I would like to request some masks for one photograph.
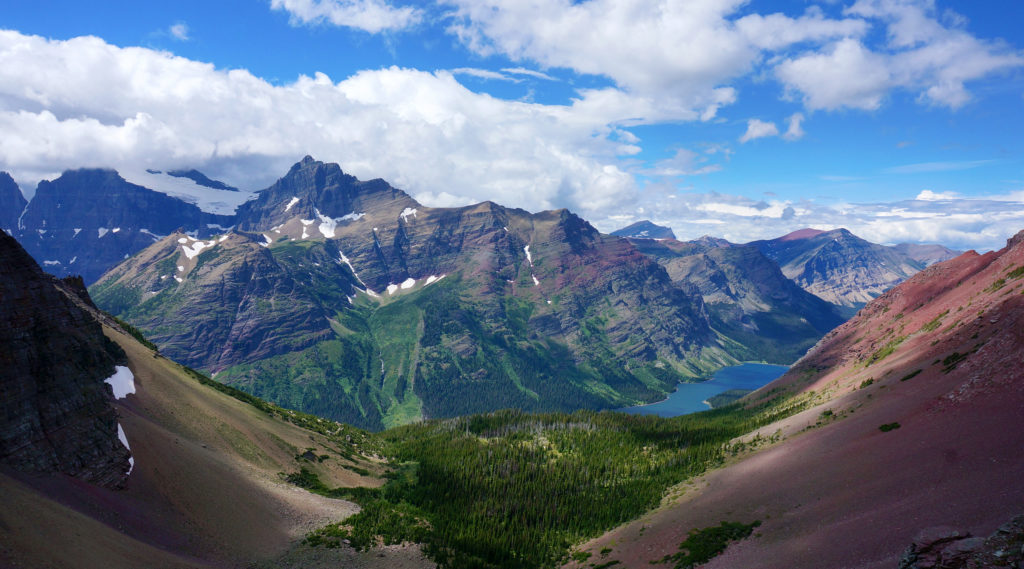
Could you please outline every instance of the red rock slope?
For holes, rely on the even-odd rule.
[[[781,379],[753,396],[766,397],[778,387],[791,392],[813,392],[820,405],[760,431],[761,436],[782,433],[783,441],[746,456],[689,484],[672,504],[586,544],[600,561],[620,560],[623,567],[651,567],[648,562],[674,552],[690,530],[716,525],[721,521],[763,521],[755,536],[733,545],[706,568],[896,568],[900,554],[921,530],[936,526],[950,526],[984,536],[1024,508],[1024,248],[1023,231],[1002,250],[982,255],[971,252],[927,269],[873,301],[852,320],[830,333]],[[900,427],[884,432],[878,427],[895,423]],[[605,558],[597,555],[604,546],[613,549]]]

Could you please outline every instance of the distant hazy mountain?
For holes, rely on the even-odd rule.
[[[837,307],[806,291],[784,276],[776,263],[766,257],[754,246],[734,245],[724,240],[705,237],[691,242],[639,240],[632,241],[640,251],[655,259],[665,267],[673,281],[679,285],[696,287],[702,296],[716,329],[743,344],[746,350],[744,359],[786,364],[793,362],[827,332],[844,321]]]
[[[663,397],[680,380],[735,361],[735,342],[722,342],[697,291],[676,286],[663,268],[623,239],[602,235],[585,221],[565,210],[533,214],[487,202],[462,208],[427,208],[381,180],[359,181],[336,166],[306,158],[257,198],[239,207],[236,231],[207,241],[173,233],[108,273],[91,289],[100,306],[136,324],[172,358],[217,373],[217,378],[286,405],[373,428],[416,420],[510,407],[539,410],[614,407]]]
[[[756,247],[765,255],[778,263],[784,274],[806,290],[832,303],[846,307],[850,315],[867,302],[925,267],[926,263],[916,259],[903,250],[871,243],[854,235],[845,229],[826,231],[804,229],[773,240],[756,241],[749,244]]]
[[[927,266],[954,258],[964,252],[950,249],[941,245],[931,244],[902,243],[892,246],[893,249]]]
[[[661,226],[647,220],[642,220],[620,229],[612,232],[611,235],[625,237],[647,239],[675,239],[676,237],[671,228],[665,226]]]

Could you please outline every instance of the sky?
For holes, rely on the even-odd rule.
[[[672,228],[681,240],[711,235],[739,242],[779,236],[798,228],[845,228],[878,243],[933,242],[960,249],[999,249],[1024,223],[1024,2],[947,0],[240,0],[152,2],[118,1],[12,0],[0,12],[0,170],[10,172],[26,194],[66,169],[88,167],[197,168],[212,177],[251,191],[267,187],[305,154],[329,162],[362,179],[383,178],[429,206],[457,206],[488,200],[533,211],[567,207],[606,232],[645,218]]]

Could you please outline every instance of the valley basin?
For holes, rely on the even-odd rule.
[[[675,391],[669,395],[667,399],[655,403],[618,409],[618,411],[633,414],[652,414],[664,417],[672,417],[711,409],[705,402],[708,398],[723,392],[734,389],[755,390],[778,378],[788,370],[788,366],[754,363],[745,363],[740,365],[726,367],[719,370],[707,381],[696,383],[680,383]]]

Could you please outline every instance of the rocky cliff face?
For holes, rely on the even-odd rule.
[[[205,212],[195,204],[128,182],[113,170],[84,169],[68,171],[54,181],[40,181],[35,195],[18,222],[16,235],[29,253],[49,271],[59,276],[79,274],[88,285],[119,262],[179,228],[183,228],[198,236],[205,236],[216,230],[209,225],[228,227],[233,223],[233,217]]]
[[[691,286],[700,292],[717,329],[744,345],[744,359],[786,364],[793,362],[826,333],[845,321],[835,306],[802,289],[784,275],[776,264],[752,246],[739,246],[720,240],[704,238],[692,242],[636,240],[632,243],[642,252],[662,264],[673,281],[681,287]]]
[[[0,172],[0,229],[12,235],[16,232],[18,225],[18,220],[27,203],[22,193],[17,185],[8,173],[4,172]]]
[[[175,233],[109,273],[91,289],[99,305],[137,324],[168,355],[276,401],[360,425],[377,428],[426,416],[443,416],[508,407],[542,410],[616,406],[659,397],[681,379],[736,360],[724,349],[698,293],[675,285],[664,269],[623,239],[605,236],[577,216],[565,210],[533,214],[487,202],[463,208],[426,208],[382,180],[363,182],[308,157],[238,211],[238,231],[205,241]]]
[[[827,301],[850,309],[850,315],[866,303],[925,267],[925,263],[917,260],[900,250],[868,242],[843,229],[824,231],[804,229],[773,240],[752,242],[764,255],[778,263],[785,275],[806,290]]]
[[[104,383],[125,355],[104,336],[99,326],[72,299],[73,291],[62,292],[60,283],[44,273],[14,239],[0,231],[0,367],[4,389],[0,393],[0,461],[23,471],[44,473],[61,472],[104,486],[115,487],[122,483],[129,468],[127,451],[117,437],[117,420],[111,402],[110,388]]]

